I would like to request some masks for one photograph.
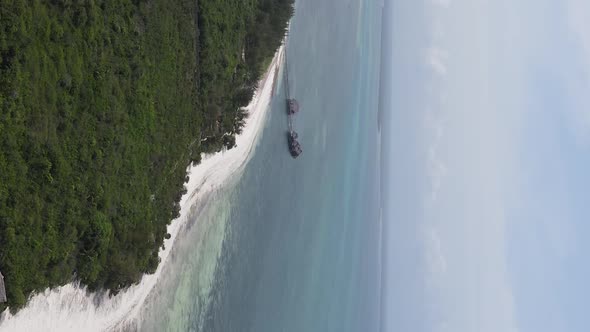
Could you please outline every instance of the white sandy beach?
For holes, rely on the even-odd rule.
[[[144,276],[141,282],[116,295],[102,300],[99,295],[87,292],[85,288],[74,283],[46,291],[29,299],[27,306],[14,315],[4,311],[0,325],[0,331],[99,331],[111,329],[136,319],[141,308],[161,277],[167,273],[166,264],[169,255],[179,234],[188,221],[191,210],[199,200],[209,193],[224,185],[231,178],[240,174],[255,148],[260,133],[264,126],[273,92],[274,79],[278,76],[274,73],[281,65],[284,47],[280,47],[261,81],[258,90],[248,108],[249,115],[242,133],[236,137],[236,148],[204,157],[200,165],[186,169],[190,179],[186,186],[188,192],[181,198],[181,216],[173,221],[167,229],[171,236],[164,244],[166,249],[160,252],[161,263],[154,274]]]

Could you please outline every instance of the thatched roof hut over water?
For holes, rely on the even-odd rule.
[[[294,114],[298,112],[299,112],[299,103],[294,99],[287,99],[288,113],[290,115]]]

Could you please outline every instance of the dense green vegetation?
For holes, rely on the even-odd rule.
[[[4,274],[9,305],[14,309],[22,306],[31,292],[66,283],[76,278],[93,289],[104,288],[116,291],[139,280],[142,274],[153,272],[159,263],[158,250],[162,246],[167,224],[178,214],[186,167],[189,162],[199,162],[200,153],[232,147],[245,115],[240,108],[250,100],[264,66],[280,44],[292,11],[292,0],[198,0],[79,0],[54,0],[48,1],[2,0],[0,4],[0,271]]]

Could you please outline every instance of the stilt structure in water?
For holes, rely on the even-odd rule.
[[[296,158],[302,153],[302,149],[300,144],[298,140],[298,135],[293,128],[294,116],[298,113],[300,108],[297,100],[291,97],[290,93],[289,78],[289,70],[287,58],[287,47],[285,47],[284,54],[284,82],[286,98],[286,107],[288,118],[288,141],[289,151],[292,157]],[[287,39],[285,39],[285,44],[286,46]]]

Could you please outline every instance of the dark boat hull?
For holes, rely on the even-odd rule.
[[[297,158],[302,152],[301,146],[299,142],[297,140],[298,136],[296,132],[292,131],[287,133],[288,142],[289,150],[290,153],[293,158]]]

